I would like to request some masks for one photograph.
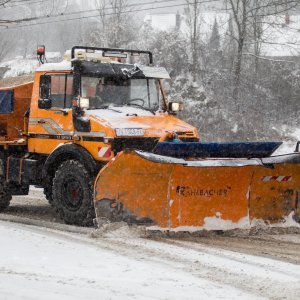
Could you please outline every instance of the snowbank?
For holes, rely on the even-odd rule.
[[[261,52],[263,56],[274,57],[279,57],[300,56],[300,36],[299,32],[300,26],[300,15],[290,15],[287,23],[287,15],[281,15],[279,16],[272,16],[266,17],[263,25],[264,39],[268,42],[262,44]]]
[[[283,126],[280,130],[281,135],[289,136],[288,137],[283,143],[272,155],[273,156],[286,154],[294,152],[296,147],[296,142],[299,141],[300,141],[300,128],[298,128],[292,129],[285,126]]]
[[[6,78],[11,77],[15,77],[27,74],[33,73],[36,68],[37,68],[39,64],[37,60],[32,59],[28,58],[17,57],[15,59],[1,63],[0,67],[4,67],[9,69],[10,70],[6,71],[3,77]]]
[[[23,56],[18,56],[11,60],[3,62],[0,65],[0,69],[1,67],[6,68],[10,69],[9,70],[5,72],[3,78],[14,77],[33,73],[38,67],[39,66],[39,62],[37,60],[35,56],[29,55],[25,58],[21,57]],[[50,52],[46,53],[47,62],[57,62],[61,60],[62,58],[60,52]]]

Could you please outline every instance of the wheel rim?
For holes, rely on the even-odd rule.
[[[80,182],[78,179],[72,176],[68,176],[68,179],[64,180],[63,185],[63,202],[64,206],[70,210],[74,211],[78,210],[81,206],[82,204],[84,191]]]

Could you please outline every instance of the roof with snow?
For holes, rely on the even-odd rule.
[[[0,68],[4,68],[5,70],[3,77],[4,78],[22,76],[20,75],[25,75],[33,73],[39,68],[39,63],[35,56],[33,55],[29,55],[25,58],[21,57],[23,56],[18,56],[13,59],[0,63]],[[57,65],[57,63],[53,63],[59,60],[61,60],[61,56],[60,52],[47,52],[46,55],[48,62],[52,62],[52,63],[53,65]],[[46,65],[50,65],[52,64],[48,64]]]
[[[271,57],[279,57],[300,56],[300,15],[293,15],[289,16],[283,15],[278,16],[271,16],[266,18],[263,26],[263,30],[264,42],[261,49],[261,55]]]
[[[1,68],[5,68],[7,69],[3,76],[4,78],[21,76],[22,75],[33,73],[38,66],[39,64],[37,60],[35,59],[27,58],[23,58],[19,56],[14,59],[7,61],[1,63],[0,66]]]
[[[62,62],[58,63],[49,63],[43,64],[37,68],[37,71],[67,71],[71,70],[71,62],[69,61],[63,60]]]

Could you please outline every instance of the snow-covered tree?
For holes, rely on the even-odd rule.
[[[99,15],[98,22],[92,26],[95,28],[92,30],[87,30],[86,35],[87,33],[86,39],[93,45],[99,45],[109,47],[123,47],[129,44],[133,40],[136,35],[137,29],[136,25],[131,16],[128,6],[128,0],[95,0],[96,5],[96,9]]]

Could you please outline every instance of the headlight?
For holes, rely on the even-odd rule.
[[[169,109],[168,110],[172,112],[177,112],[182,110],[183,108],[183,107],[182,103],[178,102],[169,102],[168,107]]]
[[[79,101],[81,109],[82,108],[89,108],[89,98],[86,98],[80,97]]]

